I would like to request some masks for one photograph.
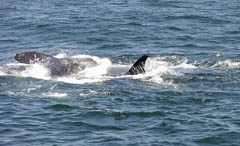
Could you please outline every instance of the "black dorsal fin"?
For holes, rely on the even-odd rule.
[[[145,55],[141,57],[140,57],[129,70],[126,74],[127,75],[135,75],[143,73],[145,73],[145,68],[144,70],[145,63],[148,57],[149,56]]]

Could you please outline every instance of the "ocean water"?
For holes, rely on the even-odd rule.
[[[0,145],[33,146],[37,145],[46,146],[75,145],[98,146],[103,145],[116,146],[120,145],[191,146],[240,146],[240,139],[240,24],[240,1],[208,0],[197,1],[189,0],[104,0],[100,1],[94,0],[0,0]],[[73,58],[90,57],[97,62],[98,66],[84,70],[72,75],[60,77],[53,77],[49,75],[49,70],[40,64],[27,65],[16,62],[13,57],[18,52],[35,51],[51,55],[60,58]],[[150,55],[145,65],[146,73],[132,76],[123,75],[141,55]]]

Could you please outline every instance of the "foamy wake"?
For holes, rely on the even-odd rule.
[[[146,73],[144,74],[140,74],[132,77],[136,79],[141,79],[141,80],[155,83],[160,84],[173,84],[173,82],[168,80],[164,80],[164,77],[175,76],[182,76],[185,74],[183,73],[191,72],[197,67],[192,64],[188,64],[188,60],[185,58],[178,60],[174,62],[168,61],[165,60],[169,58],[169,56],[167,57],[156,57],[147,59],[145,66]],[[173,56],[169,59],[176,59],[176,58],[177,57]]]
[[[64,93],[52,92],[48,92],[46,93],[42,93],[42,97],[48,97],[59,98],[63,98],[67,96],[69,94]]]
[[[52,80],[69,83],[74,84],[81,84],[101,82],[118,78],[131,78],[140,80],[150,82],[161,84],[172,84],[172,82],[168,80],[167,82],[163,77],[170,76],[183,76],[185,72],[190,72],[197,67],[192,64],[189,64],[187,58],[179,58],[175,56],[159,57],[151,57],[147,59],[145,66],[146,74],[132,75],[134,76],[128,75],[120,75],[125,73],[133,64],[126,65],[118,64],[114,64],[107,58],[102,58],[94,56],[86,55],[82,55],[68,56],[65,54],[58,54],[54,57],[61,58],[67,57],[78,58],[91,58],[99,64],[95,67],[92,67],[78,72],[77,74],[73,74],[68,76],[60,77],[51,77],[48,69],[41,64],[33,64],[29,65],[18,63],[10,63],[4,66],[0,67],[0,76],[6,75],[22,77],[30,77],[47,80]],[[54,96],[54,94],[50,94],[49,96]],[[66,96],[64,95],[55,95],[58,96]]]
[[[37,96],[41,98],[57,98],[61,99],[66,97],[69,95],[66,93],[54,92],[50,92],[49,90],[49,92],[38,94]],[[27,95],[26,92],[22,91],[7,91],[4,93],[10,96],[24,96],[31,97],[35,95],[33,94],[29,94],[29,90],[29,88],[27,93],[28,93]]]
[[[222,61],[217,61],[213,66],[213,67],[220,68],[239,68],[240,66],[240,62],[238,61],[233,61],[229,59]]]

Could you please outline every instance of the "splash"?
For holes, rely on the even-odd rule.
[[[72,58],[90,58],[97,62],[98,65],[94,67],[87,68],[81,71],[76,74],[71,75],[69,76],[56,78],[57,82],[58,81],[75,84],[82,84],[91,83],[102,82],[110,79],[111,77],[104,76],[108,73],[108,68],[111,67],[112,64],[110,60],[106,58],[100,58],[95,56],[85,55],[74,55],[76,56],[72,56]]]
[[[197,67],[192,64],[189,64],[187,59],[186,58],[180,59],[175,56],[170,56],[166,57],[159,57],[149,58],[146,62],[145,67],[146,73],[144,74],[140,74],[132,77],[136,79],[141,79],[141,80],[159,84],[164,84],[173,85],[173,82],[168,80],[163,79],[166,77],[173,76],[184,76],[184,73],[189,72],[191,72]],[[171,59],[170,61],[168,60]]]
[[[197,67],[192,64],[189,64],[187,58],[175,56],[155,57],[151,57],[147,59],[145,66],[146,73],[142,74],[134,75],[124,75],[127,71],[133,64],[126,65],[120,64],[114,64],[107,58],[102,58],[94,56],[86,55],[81,55],[67,56],[67,54],[60,53],[53,57],[62,58],[66,57],[71,58],[90,58],[97,62],[98,65],[94,67],[90,67],[77,73],[62,77],[51,77],[48,69],[44,65],[40,64],[29,64],[29,65],[18,63],[12,63],[6,64],[7,68],[0,67],[0,76],[7,75],[11,75],[21,77],[29,77],[46,80],[53,80],[53,81],[69,83],[74,84],[82,84],[102,82],[113,79],[130,78],[158,84],[168,84],[173,85],[173,81],[164,79],[167,77],[175,76],[184,76],[184,73],[190,72]]]
[[[222,68],[239,68],[240,66],[240,62],[238,61],[233,61],[229,59],[222,61],[218,61],[211,67]]]
[[[0,76],[4,76],[7,75],[4,71],[4,69],[1,65],[0,68]]]
[[[82,84],[91,83],[102,82],[106,80],[111,79],[111,77],[104,76],[108,73],[108,69],[112,64],[110,60],[106,58],[102,58],[94,56],[87,55],[83,55],[67,56],[67,54],[60,53],[53,57],[60,58],[65,58],[63,57],[73,58],[90,58],[97,62],[98,65],[94,67],[90,67],[78,72],[78,73],[62,77],[54,77],[50,76],[50,71],[44,65],[40,63],[30,64],[15,63],[11,63],[1,66],[0,67],[0,76],[5,76],[3,75],[10,76],[25,77],[29,77],[46,80],[51,80],[69,83],[76,84]]]
[[[34,64],[30,65],[24,70],[19,73],[20,76],[23,77],[31,77],[40,79],[47,80],[51,79],[50,74],[48,69],[46,68],[41,64]]]

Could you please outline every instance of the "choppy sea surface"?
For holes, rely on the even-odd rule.
[[[197,1],[189,0],[87,0],[0,0],[0,146],[21,145],[38,146],[77,145],[97,146],[104,145],[114,146],[121,145],[191,146],[240,146],[240,9],[240,0],[206,0]],[[90,57],[98,63],[97,67],[88,68],[75,74],[61,77],[53,77],[49,75],[49,70],[41,64],[24,65],[14,60],[14,54],[27,51],[36,51],[54,56],[58,58],[73,58]],[[145,65],[146,73],[132,76],[123,75],[141,55],[150,55]]]

